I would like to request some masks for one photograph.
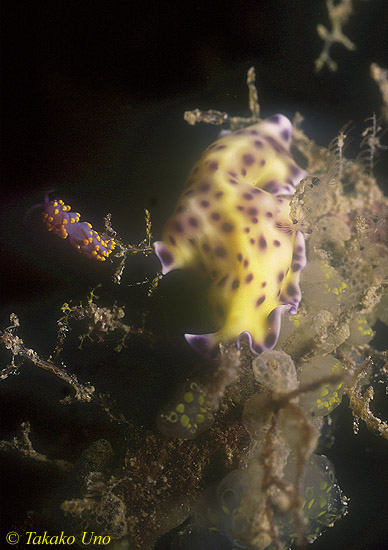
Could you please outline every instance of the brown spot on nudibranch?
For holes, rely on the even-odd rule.
[[[240,283],[241,282],[237,279],[235,279],[232,283],[232,289],[235,290],[239,287]]]
[[[264,236],[262,235],[260,235],[259,240],[259,247],[261,250],[265,250],[267,246],[267,242]]]
[[[206,182],[202,183],[199,187],[199,190],[202,192],[208,192],[210,188],[210,184]]]
[[[250,166],[254,164],[255,160],[253,155],[249,154],[244,154],[242,158],[242,161],[245,166]]]
[[[291,283],[290,283],[287,288],[286,291],[289,296],[295,296],[297,293],[297,289],[295,285]]]
[[[220,218],[220,214],[218,212],[214,212],[211,214],[211,218],[215,221],[218,221]]]
[[[266,297],[267,296],[263,295],[259,297],[256,302],[256,307],[258,307],[265,301]]]
[[[233,225],[227,222],[222,225],[222,230],[225,232],[229,232],[233,231]]]
[[[224,247],[218,246],[215,250],[214,252],[216,256],[221,258],[226,256],[227,254],[227,252]]]
[[[226,284],[228,277],[228,275],[225,275],[217,284],[217,285],[220,289],[222,287]]]

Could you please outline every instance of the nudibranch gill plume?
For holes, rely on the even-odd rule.
[[[246,338],[253,353],[258,354],[275,346],[280,331],[281,314],[285,311],[296,313],[301,297],[299,285],[300,273],[306,263],[304,235],[295,229],[289,214],[289,198],[306,172],[295,163],[290,152],[292,124],[285,116],[278,114],[263,120],[254,125],[223,136],[207,148],[192,169],[173,215],[165,224],[161,241],[154,242],[155,251],[161,262],[163,275],[175,269],[199,269],[206,272],[211,280],[208,298],[214,320],[219,328],[215,333],[201,335],[185,334],[187,341],[202,354],[211,355],[221,342],[236,339],[239,346],[241,338]]]

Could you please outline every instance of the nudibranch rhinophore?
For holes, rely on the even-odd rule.
[[[306,263],[304,237],[301,232],[295,230],[289,212],[289,198],[281,198],[276,195],[293,195],[296,186],[307,173],[294,162],[290,152],[292,124],[285,116],[278,114],[261,121],[254,125],[225,135],[207,148],[190,172],[185,189],[179,199],[174,213],[164,227],[162,240],[154,243],[155,251],[161,262],[163,275],[175,269],[190,268],[205,270],[211,279],[209,290],[209,302],[215,322],[219,328],[217,332],[201,335],[185,334],[187,341],[201,353],[209,356],[220,343],[232,339],[247,339],[252,352],[256,354],[274,347],[278,339],[282,311],[296,313],[301,297],[299,285],[300,273]]]
[[[48,230],[53,232],[62,239],[66,239],[69,236],[70,243],[81,253],[90,258],[102,261],[106,260],[114,249],[116,244],[113,238],[104,240],[96,231],[92,229],[92,225],[88,222],[80,222],[80,214],[76,213],[70,212],[71,208],[69,205],[65,205],[62,200],[54,200],[50,201],[46,193],[44,205],[43,220]]]

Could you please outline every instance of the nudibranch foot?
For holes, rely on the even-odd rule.
[[[296,313],[301,297],[299,283],[300,273],[306,263],[303,233],[295,229],[289,214],[289,200],[276,196],[294,194],[297,183],[307,174],[294,161],[290,153],[291,123],[284,115],[275,115],[250,127],[225,135],[208,147],[190,172],[186,187],[179,200],[175,212],[165,225],[162,241],[154,243],[155,251],[161,262],[163,275],[175,269],[196,269],[210,277],[209,302],[217,331],[211,334],[198,335],[186,334],[187,341],[204,355],[211,355],[220,343],[234,338],[238,343],[246,337],[251,351],[256,354],[274,347],[279,335],[281,313],[285,310]]]

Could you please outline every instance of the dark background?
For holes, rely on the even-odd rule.
[[[159,237],[163,221],[172,209],[187,172],[203,148],[216,138],[219,129],[202,125],[191,128],[183,120],[184,110],[217,108],[234,115],[248,116],[246,72],[254,64],[263,117],[279,111],[291,117],[297,111],[304,113],[306,134],[326,146],[348,120],[354,121],[349,156],[356,156],[365,119],[380,109],[381,99],[376,85],[369,76],[369,66],[372,61],[388,66],[388,6],[386,0],[354,1],[355,12],[343,31],[358,45],[353,53],[336,44],[331,51],[340,68],[337,73],[314,73],[314,63],[323,45],[316,32],[316,24],[329,25],[324,1],[281,0],[228,2],[114,2],[85,0],[81,2],[3,2],[1,7],[2,73],[2,160],[0,202],[0,226],[1,326],[7,326],[9,313],[15,310],[22,319],[21,333],[27,344],[48,356],[55,340],[55,323],[61,303],[73,299],[75,303],[99,282],[106,283],[109,298],[129,302],[140,310],[143,302],[131,285],[153,274],[159,263],[153,258],[133,258],[119,290],[111,285],[109,266],[92,264],[69,246],[46,232],[37,209],[26,215],[52,189],[99,230],[106,211],[112,212],[114,226],[126,242],[137,243],[144,235],[143,208],[150,208],[155,239]],[[313,546],[317,550],[387,548],[388,444],[361,429],[361,435],[353,436],[349,411],[344,407],[337,414],[342,431],[328,456],[333,460],[341,487],[350,498],[350,514]],[[14,437],[22,420],[31,419],[44,452],[50,450],[59,457],[68,449],[68,460],[76,460],[86,439],[93,440],[90,427],[82,432],[77,411],[64,412],[57,404],[65,389],[29,368],[2,383],[3,438]],[[57,489],[37,467],[14,457],[3,465],[8,488],[6,521],[19,520],[30,509],[39,508]],[[388,187],[387,162],[382,160],[375,170],[383,186]],[[76,371],[94,382],[99,377],[90,367]],[[56,446],[52,442],[53,431],[64,439]],[[72,438],[65,434],[69,421],[75,433]],[[109,429],[101,427],[95,438]],[[116,389],[119,402],[122,389]],[[46,383],[52,395],[48,399]]]

